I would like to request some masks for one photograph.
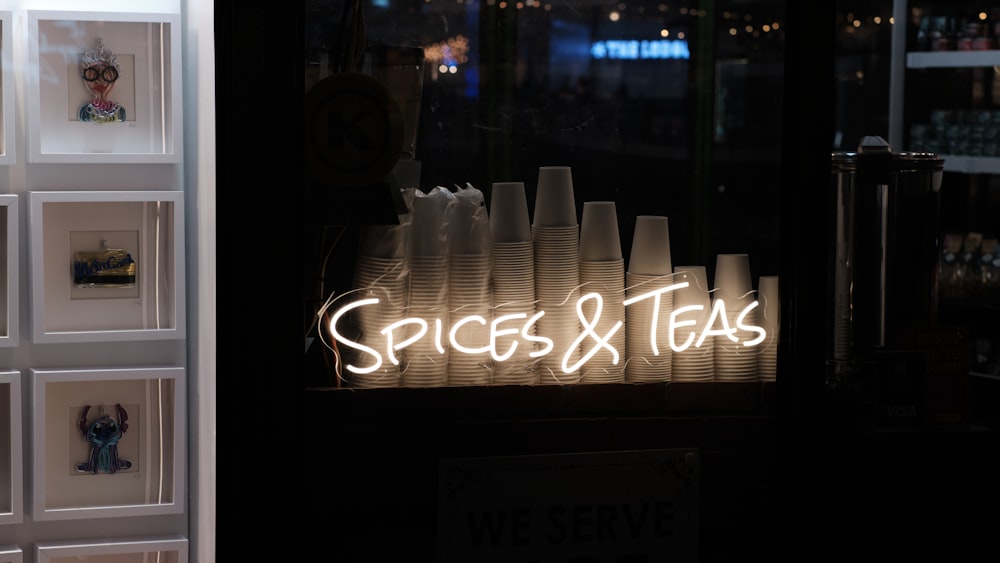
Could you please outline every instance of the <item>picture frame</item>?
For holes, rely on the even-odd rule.
[[[8,10],[0,10],[0,106],[0,160],[0,165],[9,165],[14,163],[16,159],[15,126],[16,121],[15,114],[15,85],[13,67],[13,51],[12,12]]]
[[[20,297],[19,292],[20,282],[19,253],[19,196],[15,194],[0,194],[0,255],[0,347],[14,347],[19,344],[20,328]]]
[[[32,481],[33,517],[38,521],[174,514],[184,512],[186,431],[185,398],[185,370],[178,366],[89,369],[31,369],[32,387],[33,477]]]
[[[30,270],[32,339],[38,343],[154,340],[182,339],[185,335],[185,280],[183,191],[47,191],[29,192]],[[88,272],[108,283],[82,284],[77,276],[80,271]],[[128,279],[120,279],[117,274],[126,262],[130,264]],[[112,249],[114,253],[108,256],[99,251]]]
[[[21,372],[16,370],[1,370],[0,375],[0,526],[7,524],[19,524],[23,522],[23,473],[22,412]],[[6,561],[2,556],[6,553],[0,548],[0,563]]]
[[[161,563],[189,563],[189,541],[181,536],[165,536],[163,537],[116,538],[93,542],[77,540],[73,541],[43,541],[35,544],[35,555],[36,563],[106,562],[113,561],[117,563],[144,563],[150,561]]]
[[[29,163],[178,163],[182,161],[181,27],[179,13],[84,12],[45,10],[28,10],[27,15],[29,71],[26,77]]]
[[[23,563],[23,550],[15,545],[7,545],[3,546],[0,546],[0,563]]]

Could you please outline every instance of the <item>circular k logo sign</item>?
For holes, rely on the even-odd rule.
[[[312,171],[335,184],[350,186],[366,185],[380,181],[390,172],[401,155],[404,129],[403,117],[400,108],[386,88],[374,78],[360,73],[340,73],[323,79],[306,93],[306,146]]]

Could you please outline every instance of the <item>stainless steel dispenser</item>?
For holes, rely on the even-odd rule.
[[[932,326],[937,323],[940,190],[943,176],[943,159],[932,153],[903,152],[895,154],[884,138],[871,136],[862,139],[856,152],[836,152],[832,154],[832,197],[836,198],[832,255],[832,340],[829,352],[828,384],[835,386],[873,361],[877,352],[907,347],[907,334],[915,327]]]

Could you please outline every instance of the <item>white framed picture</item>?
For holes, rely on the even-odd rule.
[[[0,165],[8,165],[15,163],[15,88],[13,68],[13,51],[12,12],[8,10],[0,10],[0,106],[0,160]]]
[[[50,541],[40,542],[35,545],[36,563],[78,563],[82,562],[101,563],[188,563],[188,540],[180,535],[167,537],[122,538],[103,540],[98,542],[76,541]]]
[[[0,525],[23,523],[23,457],[22,428],[24,424],[22,416],[21,372],[14,370],[0,371]],[[1,556],[6,553],[0,549],[0,563],[6,560]]]
[[[177,163],[182,161],[182,104],[179,14],[56,11],[32,10],[28,12],[27,123],[30,163]]]
[[[158,367],[91,369],[32,369],[33,493],[33,518],[38,521],[172,514],[183,512],[185,488],[185,370],[181,367]]]
[[[51,192],[29,192],[31,317],[33,341],[41,343],[182,339],[185,335],[185,284],[183,191],[83,191],[73,192],[55,191]]]
[[[19,200],[17,194],[0,194],[0,312],[0,347],[13,347],[19,344],[20,308],[19,281],[20,277],[19,260]]]
[[[0,563],[23,563],[23,550],[17,546],[11,545],[0,546]]]

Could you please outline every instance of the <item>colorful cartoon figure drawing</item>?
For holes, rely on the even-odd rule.
[[[125,121],[126,117],[126,110],[122,105],[108,98],[120,76],[121,68],[116,54],[104,46],[102,38],[97,38],[95,47],[84,52],[82,56],[81,69],[82,78],[86,87],[94,96],[92,100],[81,108],[79,112],[79,120],[103,124]]]
[[[120,404],[116,404],[117,420],[106,414],[88,423],[88,414],[90,410],[90,405],[85,406],[78,421],[78,426],[84,438],[90,446],[90,451],[88,460],[82,463],[77,464],[76,469],[80,472],[87,472],[95,474],[101,471],[112,474],[116,473],[120,470],[129,469],[133,462],[119,457],[118,444],[128,428],[128,419],[127,412]]]

